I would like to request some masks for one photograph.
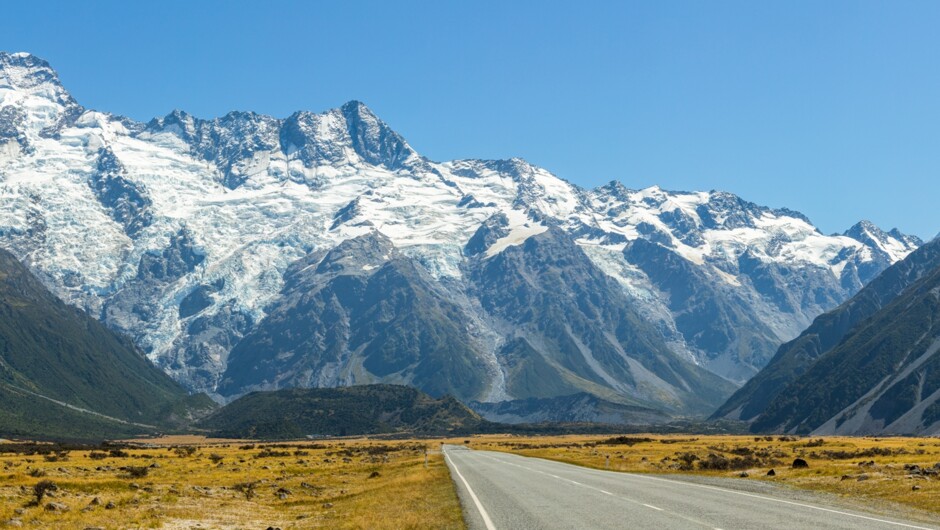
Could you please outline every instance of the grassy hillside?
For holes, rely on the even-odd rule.
[[[85,313],[64,303],[53,295],[11,254],[0,250],[0,397],[4,406],[0,412],[0,435],[51,437],[64,435],[70,438],[99,437],[127,434],[128,426],[68,408],[65,404],[129,422],[158,426],[168,426],[170,414],[182,421],[192,408],[212,408],[207,397],[190,397],[186,391],[146,359],[128,340],[116,335]]]
[[[0,382],[0,437],[39,440],[74,441],[89,441],[128,437],[153,432],[152,428],[127,423],[71,409],[4,386]]]

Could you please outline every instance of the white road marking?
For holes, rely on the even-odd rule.
[[[755,494],[733,490],[717,486],[713,486],[657,477],[636,473],[627,473],[607,471],[579,466],[575,466],[587,472],[605,475],[605,476],[618,475],[633,477],[643,479],[670,483],[675,485],[695,487],[714,490],[763,500],[808,508],[829,513],[902,527],[920,530],[934,530],[930,528],[882,519],[813,505]],[[534,457],[524,457],[542,461],[551,464],[572,465]],[[512,453],[502,453],[508,455]]]
[[[619,475],[669,483],[680,486],[690,486],[718,491],[774,502],[808,508],[816,510],[895,526],[920,530],[934,530],[930,528],[877,518],[808,504],[728,489],[720,487],[649,476],[636,473],[626,473],[601,470],[570,464],[566,464],[534,457],[523,457],[509,453],[500,453],[508,457],[530,458],[554,465],[570,465],[586,472],[609,476]],[[528,468],[491,456],[495,460],[524,469],[550,476],[556,476],[537,470]],[[676,514],[666,512],[700,524],[704,524],[699,521]],[[620,496],[616,497],[635,503],[642,504],[637,501]],[[599,491],[603,491],[590,486],[582,485],[587,488]],[[558,476],[562,480],[573,481]],[[656,508],[645,504],[645,507]],[[713,530],[721,530],[717,528]]]
[[[466,488],[481,516],[487,530],[496,530],[496,528],[485,509],[482,505],[479,499],[457,467],[451,458],[450,460],[449,454],[445,450],[444,454],[446,459],[451,465],[451,466]]]
[[[728,489],[716,486],[691,483],[668,479],[647,476],[640,474],[628,474],[629,476],[681,485],[685,485],[714,490],[774,502],[803,507],[826,512],[892,525],[920,530],[933,530],[929,528],[903,523],[857,514],[837,510],[793,501],[791,501]],[[599,470],[590,470],[601,473],[606,473]]]
[[[616,495],[610,492],[591,486],[580,483],[573,480],[535,469],[520,465],[501,459],[489,454],[482,454],[483,457],[530,472],[552,477],[562,481],[573,483],[584,488],[606,494],[631,503],[641,505],[659,511],[661,511],[671,516],[676,517],[700,526],[710,527],[710,525],[696,519],[692,518],[657,507],[642,503],[636,500],[620,495]]]

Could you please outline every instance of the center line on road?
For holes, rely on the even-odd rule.
[[[681,514],[670,512],[662,508],[646,504],[630,498],[614,494],[605,490],[591,486],[563,477],[535,469],[519,465],[494,456],[489,454],[481,455],[492,460],[527,471],[551,477],[580,486],[584,488],[602,493],[630,503],[641,505],[687,521],[694,524],[712,528],[711,525],[690,517],[685,516]]]

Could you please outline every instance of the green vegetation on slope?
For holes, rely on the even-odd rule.
[[[74,410],[29,394],[9,388],[0,382],[0,436],[7,438],[13,438],[67,441],[97,441],[106,439],[131,437],[152,432],[153,429],[114,420],[88,413]]]
[[[209,409],[213,406],[206,396],[189,396],[185,390],[147,360],[128,340],[116,335],[85,313],[64,303],[53,295],[11,254],[0,250],[0,404],[0,435],[51,437],[61,435],[71,438],[96,438],[142,431],[140,427],[129,428],[123,424],[70,409],[52,400],[129,422],[165,427],[171,414],[181,421],[194,409]]]
[[[215,435],[224,437],[274,439],[294,439],[312,435],[336,436],[393,433],[406,433],[416,435],[433,435],[458,434],[474,431],[484,423],[480,417],[452,397],[433,398],[413,388],[395,385],[364,385],[350,387],[319,389],[291,389],[268,392],[254,392],[236,400],[199,423],[200,427],[213,431]]]

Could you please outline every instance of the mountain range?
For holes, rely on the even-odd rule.
[[[919,239],[862,222],[839,235],[824,235],[797,211],[756,205],[727,192],[673,192],[654,187],[634,190],[616,182],[586,190],[520,159],[435,162],[421,155],[365,105],[355,101],[321,114],[302,111],[283,119],[242,111],[206,121],[178,110],[146,123],[82,107],[67,91],[48,62],[26,53],[0,53],[0,245],[21,260],[55,295],[132,340],[150,360],[185,387],[226,402],[252,391],[378,383],[410,384],[433,395],[483,403],[517,402],[585,394],[650,415],[707,415],[768,362],[781,344],[794,338],[823,313],[841,305],[882,272],[923,245]]]

